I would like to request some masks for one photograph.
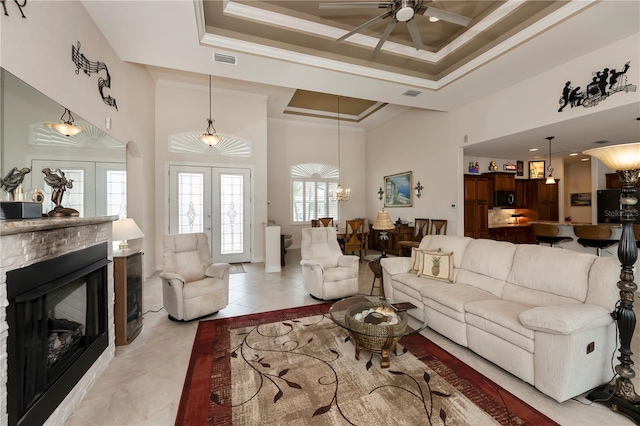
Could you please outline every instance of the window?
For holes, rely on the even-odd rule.
[[[299,223],[309,222],[320,217],[333,217],[336,224],[339,220],[338,213],[338,201],[332,201],[329,197],[330,192],[336,192],[339,176],[339,171],[336,167],[324,164],[311,163],[292,165],[291,172],[291,201],[292,223]]]

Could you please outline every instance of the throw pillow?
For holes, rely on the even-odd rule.
[[[449,282],[453,282],[453,253],[433,252],[424,252],[423,255],[422,267],[418,274],[427,276],[436,279]]]
[[[417,272],[419,277],[420,276],[422,268],[423,257],[423,253],[428,252],[438,253],[442,251],[440,248],[433,250],[422,250],[418,248],[412,247],[412,253],[410,263],[410,272]]]

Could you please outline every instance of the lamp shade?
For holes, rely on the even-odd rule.
[[[618,171],[625,170],[636,170],[640,169],[640,142],[633,143],[625,144],[596,148],[584,151],[583,154],[594,156],[612,170]]]
[[[113,236],[113,240],[120,241],[142,238],[144,235],[133,219],[129,218],[119,220],[112,222]]]
[[[396,228],[392,221],[388,212],[384,211],[379,211],[376,218],[372,228],[376,230],[390,230]]]

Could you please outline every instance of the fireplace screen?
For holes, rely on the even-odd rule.
[[[8,352],[9,424],[42,424],[108,345],[107,328],[107,256],[106,243],[66,255],[7,273],[7,287],[9,302],[7,319],[9,327]]]

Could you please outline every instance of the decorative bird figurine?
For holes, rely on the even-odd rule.
[[[10,194],[10,199],[14,201],[14,193],[15,189],[19,187],[22,183],[26,174],[30,173],[31,169],[27,167],[23,167],[21,170],[16,167],[14,167],[4,178],[0,178],[0,187]]]

